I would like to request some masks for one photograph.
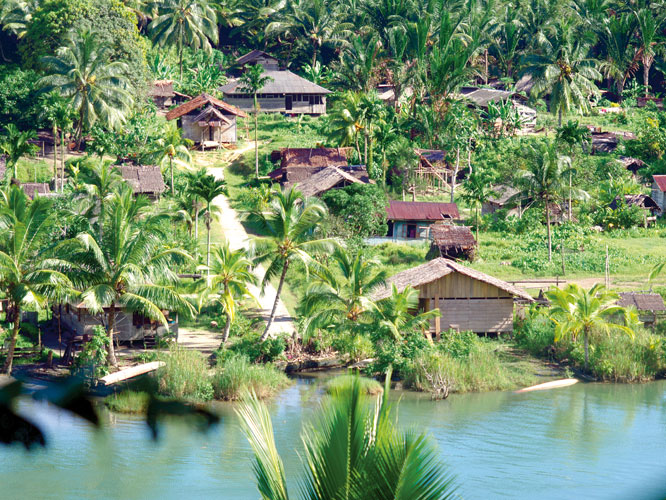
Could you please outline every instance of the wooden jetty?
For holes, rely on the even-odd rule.
[[[162,361],[156,361],[134,366],[133,366],[105,376],[99,379],[99,382],[103,385],[107,386],[154,371],[166,364]]]
[[[522,393],[535,391],[546,390],[570,386],[578,383],[578,380],[573,378],[569,378],[567,379],[562,379],[549,382],[525,388],[515,391],[515,393]]]

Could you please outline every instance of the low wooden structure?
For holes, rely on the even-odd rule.
[[[492,189],[495,194],[482,203],[481,214],[485,215],[494,213],[499,210],[504,209],[508,209],[508,215],[515,215],[520,216],[520,205],[518,201],[514,201],[514,197],[518,194],[518,190],[510,186],[501,184],[493,187]]]
[[[334,167],[363,181],[368,179],[367,171],[363,165],[349,165],[348,158],[351,153],[351,148],[321,148],[285,148],[271,152],[271,160],[275,162],[279,161],[280,166],[269,173],[268,177],[286,187],[305,182],[314,175],[327,168]]]
[[[127,311],[120,307],[116,309],[114,326],[115,338],[119,341],[141,341],[148,337],[163,336],[170,333],[177,335],[178,331],[178,318],[169,318],[169,313],[165,311],[165,315],[168,320],[168,328],[163,325],[140,314]],[[95,326],[106,326],[108,322],[108,308],[104,309],[104,314],[95,314],[88,310],[83,303],[73,305],[67,304],[61,306],[60,322],[63,328],[71,331],[77,336],[92,336]]]
[[[653,175],[653,182],[651,190],[651,197],[659,207],[663,214],[666,209],[666,175]]]
[[[443,257],[454,260],[465,259],[473,262],[476,254],[477,244],[470,228],[466,226],[458,226],[450,224],[436,224],[431,227],[430,233],[430,237],[432,241],[430,249],[428,253],[428,258],[434,258]]]
[[[666,311],[666,306],[661,295],[657,293],[645,292],[621,292],[617,305],[624,307],[633,307],[638,311],[639,319],[647,326],[651,326],[656,323],[658,315],[663,316]]]
[[[154,371],[166,365],[166,363],[162,361],[155,361],[126,368],[116,372],[112,373],[100,378],[99,381],[102,385],[108,386],[120,382]]]
[[[20,187],[24,192],[30,199],[34,199],[35,196],[46,197],[54,196],[57,194],[51,191],[49,183],[31,182],[25,183],[20,183]]]
[[[455,174],[454,170],[447,160],[447,152],[442,150],[422,149],[418,149],[413,150],[419,159],[419,164],[414,173],[416,181],[420,188],[426,192],[442,193],[450,189],[451,182]],[[461,168],[456,177],[456,181],[461,180],[465,175],[464,169]]]
[[[166,120],[177,120],[178,125],[181,129],[183,137],[191,140],[195,143],[201,145],[214,143],[212,144],[237,143],[237,117],[247,117],[246,113],[234,106],[205,93],[192,99],[169,111],[166,115]]]
[[[662,210],[654,199],[647,195],[643,194],[634,194],[632,195],[624,195],[624,203],[628,206],[636,206],[644,210],[644,222],[645,226],[656,221],[656,217],[662,213]],[[610,203],[609,208],[616,210],[619,206],[621,202],[619,196]]]
[[[135,195],[145,195],[152,199],[157,199],[167,189],[159,166],[145,166],[129,164],[125,164],[114,167],[121,175],[125,181],[130,185]]]
[[[451,221],[460,217],[457,205],[453,203],[427,202],[413,202],[390,200],[387,209],[388,232],[387,237],[410,239],[426,239],[430,238],[430,229],[436,222]]]
[[[537,111],[524,104],[528,101],[527,97],[517,92],[490,88],[468,87],[461,87],[460,94],[465,98],[481,109],[488,109],[489,103],[499,103],[509,101],[518,112],[520,119],[521,127],[521,131],[526,132],[535,130],[536,125]]]
[[[643,161],[637,158],[629,157],[625,156],[621,156],[617,158],[618,163],[619,162],[629,171],[634,175],[636,175],[640,169],[646,168],[648,165]]]
[[[438,258],[424,264],[401,272],[387,279],[387,284],[378,288],[372,293],[373,300],[382,300],[391,296],[394,285],[399,292],[410,286],[419,291],[419,309],[425,311],[436,309],[440,310],[440,316],[431,321],[430,331],[438,337],[442,331],[454,330],[481,333],[498,333],[511,332],[513,328],[514,299],[530,302],[535,301],[531,296],[519,288],[481,272],[467,267],[448,259]]]
[[[303,195],[308,197],[315,196],[320,196],[327,191],[344,187],[351,184],[368,184],[374,182],[369,179],[367,175],[355,175],[344,170],[342,168],[331,166],[323,169],[304,180],[296,183],[296,188],[301,191]]]

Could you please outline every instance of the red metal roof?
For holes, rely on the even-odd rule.
[[[654,181],[662,192],[666,192],[666,175],[653,175],[653,179]]]
[[[390,201],[387,210],[387,218],[390,220],[413,220],[417,221],[424,220],[443,220],[449,218],[459,219],[459,213],[456,203],[420,202]]]

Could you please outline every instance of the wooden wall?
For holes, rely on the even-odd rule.
[[[479,333],[490,333],[511,332],[513,328],[513,296],[504,290],[461,274],[454,272],[434,282],[424,285],[419,288],[421,303],[429,310],[433,308],[438,304],[441,314],[441,318],[435,318],[431,323],[431,329],[436,335],[451,328],[461,331],[473,331]]]
[[[212,138],[208,127],[200,127],[198,123],[193,121],[196,115],[184,115],[182,119],[181,125],[183,137],[198,143],[202,142],[202,132],[204,141],[216,141],[222,143],[237,143],[236,126],[236,117],[232,115],[224,115],[233,122],[229,124],[222,122],[222,126],[213,128]]]
[[[272,98],[260,97],[258,101],[260,112],[279,112],[293,114],[301,114],[322,115],[326,114],[326,96],[321,96],[322,104],[314,104],[310,105],[308,101],[302,101],[292,100],[292,110],[286,110],[285,96]],[[244,111],[249,112],[253,112],[253,99],[251,95],[241,97],[232,95],[226,95],[224,101],[235,106]]]

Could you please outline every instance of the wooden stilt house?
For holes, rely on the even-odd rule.
[[[432,320],[430,331],[438,337],[442,331],[454,330],[481,333],[500,333],[513,331],[513,321],[514,301],[533,302],[534,300],[528,293],[510,284],[478,271],[444,258],[438,258],[424,264],[401,272],[389,278],[386,284],[373,292],[372,297],[375,301],[391,297],[393,284],[400,291],[411,286],[419,291],[419,309],[425,311],[439,308],[440,316]]]

